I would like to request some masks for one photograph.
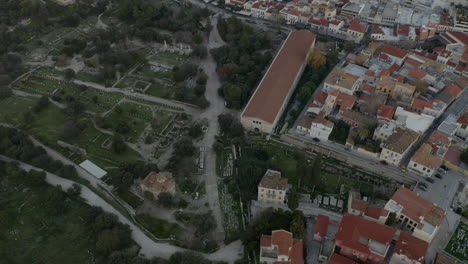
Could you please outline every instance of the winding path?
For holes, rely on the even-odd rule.
[[[173,254],[180,251],[187,251],[186,249],[180,248],[167,243],[157,242],[153,241],[132,222],[130,221],[118,211],[110,204],[85,186],[75,182],[61,177],[28,164],[0,155],[0,160],[7,162],[16,162],[21,169],[27,171],[33,170],[46,172],[46,182],[54,186],[58,185],[65,191],[74,184],[77,184],[81,186],[81,196],[88,205],[101,207],[105,211],[116,215],[121,223],[127,224],[130,227],[132,239],[141,246],[140,254],[150,258],[155,257],[159,257],[167,259]],[[221,248],[217,251],[211,254],[204,254],[205,257],[211,260],[218,261],[227,261],[232,263],[239,258],[239,254],[242,254],[240,242],[235,242],[227,246]]]

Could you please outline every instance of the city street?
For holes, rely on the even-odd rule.
[[[464,175],[458,172],[454,171],[448,171],[448,173],[444,174],[440,172],[437,172],[444,178],[440,179],[433,177],[434,183],[430,183],[423,178],[420,179],[420,182],[424,182],[428,187],[426,191],[421,190],[417,187],[413,190],[419,194],[426,199],[436,204],[447,211],[450,207],[457,191],[459,183],[463,179]]]

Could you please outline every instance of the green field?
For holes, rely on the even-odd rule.
[[[154,217],[147,214],[138,214],[135,218],[142,226],[156,237],[160,239],[167,239],[171,237],[172,234],[176,239],[182,234],[183,230],[179,225],[165,221],[165,220]]]
[[[101,258],[95,255],[95,235],[89,225],[82,219],[90,207],[82,202],[69,198],[62,192],[40,180],[37,174],[27,174],[7,165],[0,163],[0,200],[2,204],[0,208],[0,255],[1,263],[46,263],[51,264],[74,263],[107,263]]]
[[[154,132],[159,135],[163,134],[164,130],[169,124],[171,121],[172,120],[177,117],[177,114],[172,112],[165,111],[160,109],[161,110],[157,110],[155,114],[155,118],[158,122],[156,127],[153,129],[155,130]]]
[[[156,54],[151,56],[148,60],[156,61],[163,64],[174,65],[174,66],[182,64],[189,57],[185,55],[180,55],[179,53],[175,52],[172,53],[167,51],[165,52],[159,52]]]
[[[142,199],[131,192],[130,191],[126,191],[124,192],[118,192],[117,195],[128,204],[135,209],[136,209],[142,205],[144,201]]]
[[[0,122],[5,123],[16,125],[22,123],[23,114],[32,108],[37,102],[37,98],[11,96],[0,101],[1,108],[0,115]]]
[[[46,109],[37,114],[34,114],[33,121],[27,125],[27,131],[33,135],[42,139],[46,139],[51,145],[56,145],[58,140],[75,145],[86,150],[87,154],[87,158],[99,165],[104,167],[111,166],[116,166],[122,162],[139,162],[141,158],[138,153],[130,149],[121,154],[117,154],[111,150],[101,146],[110,136],[95,129],[90,119],[85,117],[81,119],[84,128],[78,137],[72,138],[64,138],[61,132],[65,123],[69,118],[62,110],[50,104]],[[17,125],[25,125],[21,113],[24,112],[36,102],[31,102],[26,99],[19,97],[11,97],[0,101],[1,106],[7,106],[8,111],[2,111],[0,114],[0,121]],[[17,116],[19,117],[15,119],[15,110]]]
[[[344,193],[348,193],[349,190],[354,189],[366,194],[371,194],[373,189],[371,185],[354,180],[343,176],[326,173],[322,173],[320,189],[321,188],[324,192],[338,194],[340,190],[341,185],[344,185]]]
[[[130,142],[134,142],[138,139],[145,128],[146,124],[151,121],[153,117],[151,108],[148,106],[143,106],[139,104],[125,102],[125,103],[120,104],[116,107],[105,117],[107,123],[113,125],[113,130],[118,132],[118,126],[122,126],[122,124],[126,124],[129,128],[128,133],[124,133]]]
[[[446,248],[445,249],[447,252],[463,261],[468,261],[468,225],[464,224],[465,223],[460,222],[458,226],[448,244]]]

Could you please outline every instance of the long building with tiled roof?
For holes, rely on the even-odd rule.
[[[308,56],[315,44],[315,35],[307,30],[292,31],[283,44],[246,106],[241,115],[241,122],[245,129],[258,132],[269,133],[273,132],[299,80],[306,65]]]

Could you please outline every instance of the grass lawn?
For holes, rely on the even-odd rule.
[[[142,75],[146,78],[150,78],[165,79],[172,80],[173,75],[173,71],[157,72],[152,71],[150,66],[149,64],[145,64],[138,67],[137,74],[141,74]]]
[[[468,225],[464,224],[465,223],[460,222],[457,228],[451,238],[446,248],[445,249],[447,252],[463,261],[468,261]]]
[[[178,238],[180,234],[184,231],[183,228],[176,224],[151,216],[147,214],[138,214],[135,218],[137,222],[141,224],[147,230],[153,234],[156,237],[160,239],[168,239],[172,235]]]
[[[131,192],[129,191],[125,191],[127,192],[118,192],[117,195],[132,207],[135,209],[136,209],[143,204],[144,201],[142,199]]]
[[[18,169],[10,169],[0,173],[4,179],[9,178],[10,180],[0,180],[0,200],[3,204],[0,208],[0,257],[2,263],[18,264],[23,263],[46,263],[51,264],[74,263],[107,263],[95,255],[95,235],[89,225],[83,221],[83,217],[89,206],[79,201],[70,199],[58,200],[53,198],[54,188],[45,183],[39,184],[31,184],[28,175],[21,177],[17,174]]]
[[[127,125],[128,125],[130,129],[128,133],[125,134],[126,137],[130,139],[129,142],[135,142],[139,137],[145,128],[146,124],[151,121],[153,117],[151,108],[147,106],[143,106],[138,104],[124,102],[117,107],[105,117],[107,122],[114,125],[113,130],[118,131],[117,127],[121,126],[122,122]]]
[[[180,53],[174,52],[172,53],[167,51],[165,52],[159,52],[151,57],[147,60],[155,61],[159,62],[159,63],[172,65],[174,66],[182,64],[188,57],[189,56],[183,55],[178,54]]]
[[[373,188],[371,185],[354,180],[343,176],[326,173],[322,173],[321,178],[321,187],[325,192],[339,194],[340,188],[343,183],[345,187],[344,192],[347,194],[350,189],[354,189],[359,190],[363,193],[367,193],[368,194],[372,193]]]
[[[101,147],[102,143],[110,136],[95,129],[91,121],[85,118],[84,123],[85,127],[78,137],[74,138],[63,138],[60,132],[62,129],[63,125],[69,118],[59,109],[52,105],[50,105],[37,115],[35,117],[28,131],[30,133],[41,138],[47,139],[51,144],[55,145],[58,139],[59,140],[75,145],[86,150],[87,154],[86,157],[99,166],[105,167],[112,166],[117,166],[123,162],[139,162],[141,157],[138,153],[131,149],[127,149],[124,153],[118,154],[109,149]]]
[[[13,124],[14,125],[22,123],[23,114],[33,107],[37,103],[37,98],[11,96],[0,101],[1,108],[0,115],[0,122],[5,123]]]
[[[157,121],[158,119],[158,125],[154,128],[154,132],[157,134],[163,134],[164,130],[175,117],[178,114],[162,110],[158,110],[157,112],[156,110],[155,117]]]
[[[168,98],[172,98],[172,92],[168,89],[164,88],[163,85],[162,85],[158,83],[153,83],[148,89],[146,92],[146,94],[157,97]]]

